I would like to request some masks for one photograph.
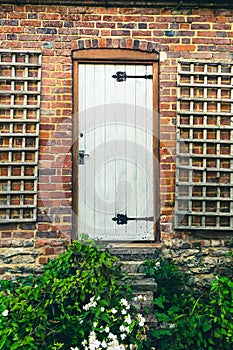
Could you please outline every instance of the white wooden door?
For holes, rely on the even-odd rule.
[[[86,234],[93,238],[111,241],[131,241],[154,240],[153,195],[153,123],[152,100],[152,80],[143,78],[128,78],[124,81],[119,82],[113,77],[118,71],[122,71],[131,76],[152,75],[152,65],[84,64],[79,64],[78,76],[79,82],[78,102],[79,112],[79,161],[78,178],[79,193],[78,198],[78,234]],[[119,214],[126,218],[127,223],[116,222],[116,218]]]

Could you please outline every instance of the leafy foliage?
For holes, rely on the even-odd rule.
[[[138,344],[138,349],[143,349],[144,320],[128,303],[132,297],[131,289],[126,275],[122,272],[120,262],[110,254],[109,250],[98,247],[95,243],[79,241],[69,246],[68,250],[55,259],[50,261],[45,267],[43,275],[33,278],[11,282],[2,281],[0,293],[0,350],[7,350],[21,349],[42,350],[69,349],[73,348],[84,349],[94,331],[100,342],[107,338],[109,333],[117,336],[114,341],[123,343],[126,347],[130,344]]]
[[[233,339],[233,306],[232,302],[233,298],[233,284],[232,280],[225,276],[217,277],[209,288],[201,294],[194,290],[187,289],[187,277],[184,273],[180,272],[174,263],[165,259],[150,261],[145,262],[145,272],[149,277],[154,277],[158,285],[158,289],[156,297],[154,300],[155,310],[155,315],[158,321],[158,327],[152,331],[153,343],[157,349],[164,350],[183,350],[187,349],[198,350],[203,349],[213,350],[217,349],[226,350],[232,349]]]

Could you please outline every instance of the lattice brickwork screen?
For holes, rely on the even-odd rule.
[[[0,223],[34,221],[36,220],[37,195],[38,165],[39,127],[40,101],[41,67],[41,52],[10,51],[0,51]]]
[[[233,63],[219,63],[207,62],[180,62],[178,69],[178,104],[177,127],[177,155],[175,221],[176,229],[233,230]]]

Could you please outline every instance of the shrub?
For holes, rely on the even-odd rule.
[[[150,260],[145,263],[145,273],[150,276],[153,276],[158,284],[157,294],[154,300],[155,310],[155,315],[158,321],[158,327],[150,333],[153,338],[153,344],[157,349],[164,350],[183,350],[187,349],[198,350],[214,350],[219,349],[224,350],[228,350],[232,349],[233,339],[233,309],[232,305],[233,293],[233,282],[227,276],[217,277],[208,289],[199,293],[195,290],[189,290],[186,285],[187,281],[187,276],[178,270],[175,264],[168,260],[160,259],[162,260]]]
[[[108,249],[102,249],[92,242],[84,242],[78,241],[69,246],[68,250],[46,265],[43,275],[14,282],[2,282],[0,294],[1,303],[0,310],[0,349],[4,350],[25,349],[49,350],[62,349],[101,349],[107,346],[112,349],[126,349],[135,345],[139,349],[143,349],[144,327],[144,318],[134,310],[130,303],[132,296],[131,288],[126,275],[122,272],[120,262],[111,255]]]

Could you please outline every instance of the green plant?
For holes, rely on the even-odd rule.
[[[157,294],[154,300],[155,312],[158,322],[157,328],[151,332],[156,349],[167,350],[183,350],[187,349],[200,350],[204,349],[213,350],[219,349],[224,350],[231,350],[233,342],[233,309],[232,305],[233,293],[233,282],[227,277],[217,277],[212,284],[210,288],[198,294],[196,290],[189,290],[186,286],[187,280],[187,276],[178,270],[175,264],[168,260],[163,260],[148,261],[145,265],[145,273],[150,276],[153,276],[158,284]]]
[[[144,318],[136,312],[130,304],[130,300],[133,296],[127,276],[122,271],[118,259],[112,256],[109,250],[97,246],[94,242],[86,241],[78,241],[69,246],[67,251],[48,263],[45,267],[43,275],[14,283],[8,282],[3,283],[0,293],[1,304],[0,309],[0,349],[5,350],[24,349],[51,350],[60,349],[67,350],[72,348],[79,349],[86,349],[89,343],[94,339],[99,342],[99,348],[110,340],[117,342],[126,349],[131,345],[137,345],[138,349],[143,349],[144,327]]]
[[[157,289],[154,301],[154,311],[158,324],[157,328],[152,331],[152,336],[154,339],[154,344],[156,348],[164,350],[169,349],[173,338],[174,321],[174,317],[185,303],[188,290],[186,286],[187,280],[187,276],[179,271],[175,263],[169,259],[164,258],[160,258],[155,260],[147,260],[143,265],[145,274],[150,277],[154,278],[157,284]]]

